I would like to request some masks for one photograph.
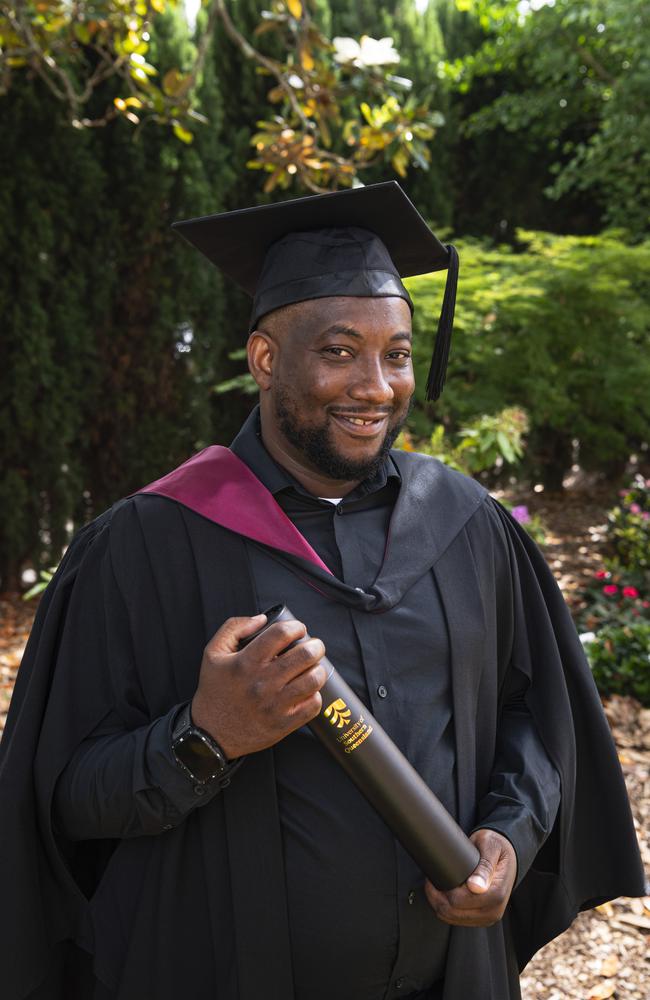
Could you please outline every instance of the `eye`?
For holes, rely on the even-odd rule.
[[[406,362],[410,360],[411,356],[411,351],[404,349],[392,351],[387,355],[387,359],[397,361]]]
[[[343,347],[339,346],[332,346],[324,349],[323,353],[336,357],[346,358],[352,356],[352,351],[348,348]]]

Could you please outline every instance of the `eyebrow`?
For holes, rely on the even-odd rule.
[[[345,323],[334,323],[319,334],[317,339],[323,339],[330,335],[339,334],[343,334],[359,340],[363,339],[363,335],[355,328]],[[406,339],[410,342],[412,341],[412,333],[409,331],[400,331],[390,336],[388,341],[394,341]]]

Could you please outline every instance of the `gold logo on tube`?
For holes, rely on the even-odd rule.
[[[324,711],[324,716],[329,719],[330,724],[337,728],[341,728],[349,723],[351,712],[347,706],[343,699],[339,698],[330,704]]]

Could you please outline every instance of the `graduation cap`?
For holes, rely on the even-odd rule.
[[[397,182],[390,181],[173,223],[174,228],[254,299],[249,331],[254,330],[260,318],[272,310],[294,302],[330,296],[399,296],[406,300],[413,313],[413,303],[400,278],[449,269],[426,391],[426,399],[437,400],[444,385],[454,314],[459,257],[454,246],[441,244]]]

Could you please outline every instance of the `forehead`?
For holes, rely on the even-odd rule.
[[[401,332],[409,336],[412,326],[410,309],[405,300],[397,296],[376,296],[370,297],[339,296],[319,298],[291,304],[280,310],[282,323],[288,333],[309,339],[324,335],[331,327],[348,327],[361,333],[385,333],[390,335]]]

